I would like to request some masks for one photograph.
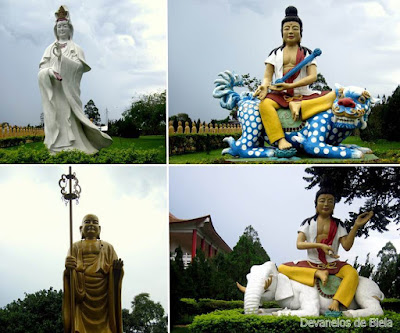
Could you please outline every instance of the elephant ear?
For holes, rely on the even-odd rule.
[[[292,286],[290,280],[286,275],[279,273],[277,276],[277,284],[275,296],[275,300],[277,301],[285,299],[294,296]]]

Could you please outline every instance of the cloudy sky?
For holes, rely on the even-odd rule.
[[[92,70],[83,76],[81,86],[81,98],[84,105],[92,98],[100,112],[103,120],[105,116],[105,108],[109,110],[109,119],[119,119],[122,113],[139,94],[162,91],[166,86],[166,0],[121,0],[117,1],[107,0],[71,0],[66,3],[70,11],[71,21],[74,27],[74,40],[84,51],[87,63],[91,66]],[[2,46],[0,56],[1,83],[0,96],[1,103],[0,112],[0,122],[8,122],[15,125],[39,124],[42,110],[40,93],[37,80],[38,66],[46,47],[55,41],[53,30],[55,19],[54,14],[62,3],[51,0],[14,1],[2,0],[0,4],[0,42]]]
[[[169,103],[169,115],[180,113],[188,113],[192,119],[207,121],[226,118],[229,114],[227,110],[220,108],[218,101],[212,97],[213,83],[219,72],[229,69],[239,74],[247,73],[262,79],[265,68],[264,61],[272,49],[281,45],[281,22],[284,17],[285,8],[291,4],[297,7],[299,16],[303,22],[303,35],[302,44],[311,49],[320,48],[323,54],[317,59],[319,72],[323,74],[331,88],[335,83],[365,87],[375,96],[385,94],[390,96],[400,82],[400,67],[398,57],[400,50],[400,2],[396,0],[288,0],[275,1],[255,0],[216,0],[212,1],[192,0],[169,0],[168,5],[168,15],[169,73],[168,77]]]
[[[170,212],[180,219],[190,219],[210,214],[217,233],[233,248],[248,225],[252,225],[258,233],[261,242],[271,259],[277,264],[294,260],[300,260],[306,258],[306,252],[296,249],[297,230],[303,220],[315,214],[314,202],[316,190],[305,190],[307,182],[302,179],[306,175],[304,166],[297,165],[287,166],[278,165],[262,166],[236,166],[190,167],[170,166]],[[340,260],[348,260],[352,265],[355,257],[359,256],[358,262],[365,263],[367,252],[375,264],[380,263],[375,256],[388,241],[392,242],[400,253],[399,226],[392,225],[387,232],[381,234],[372,230],[368,238],[361,237],[356,239],[352,248],[349,252],[339,249]],[[334,216],[344,220],[350,211],[358,212],[361,201],[355,202],[350,206],[345,204],[341,201],[336,205]]]
[[[87,166],[77,165],[72,167],[77,176],[82,189],[81,198],[78,205],[73,204],[74,227],[74,242],[80,239],[79,227],[84,214],[93,213],[99,217],[101,228],[101,238],[113,245],[118,255],[124,262],[124,274],[122,292],[122,308],[131,309],[131,302],[136,295],[143,292],[149,293],[152,300],[160,303],[167,311],[168,297],[168,235],[167,212],[166,167],[159,166],[148,167],[132,166],[103,166],[95,165]],[[0,201],[2,205],[2,217],[0,223],[0,251],[3,259],[0,263],[2,275],[0,287],[0,308],[14,300],[24,297],[24,292],[33,293],[51,286],[58,290],[62,288],[62,279],[66,254],[69,248],[69,209],[62,201],[58,182],[62,174],[68,173],[68,166],[0,166]]]

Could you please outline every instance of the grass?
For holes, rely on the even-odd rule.
[[[130,138],[112,137],[113,141],[112,145],[103,149],[110,151],[127,148],[131,148],[132,144],[137,150],[145,151],[143,150],[156,149],[158,152],[158,157],[161,162],[166,164],[166,143],[165,136],[159,135],[154,135],[152,136],[143,136],[134,139]],[[8,148],[1,148],[8,150],[16,150],[22,148],[37,151],[42,151],[47,150],[43,142],[34,142],[32,143],[28,143],[22,146],[16,146]]]
[[[400,142],[392,142],[384,140],[379,140],[376,142],[365,142],[360,139],[360,137],[352,136],[343,141],[346,144],[355,144],[361,146],[370,148],[379,159],[377,160],[369,161],[354,159],[349,159],[345,160],[337,159],[310,158],[309,156],[299,153],[297,156],[302,158],[297,161],[284,161],[280,160],[276,161],[254,159],[253,162],[247,162],[243,161],[243,163],[265,163],[267,164],[282,163],[312,164],[317,163],[349,163],[353,164],[360,163],[364,164],[367,163],[400,163]],[[192,153],[180,155],[174,155],[169,157],[169,164],[209,164],[230,163],[226,160],[236,159],[230,155],[221,156],[222,149],[216,149],[218,150],[213,150],[208,154],[205,152]]]

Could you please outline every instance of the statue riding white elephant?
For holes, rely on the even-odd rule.
[[[285,309],[278,311],[272,314],[279,315],[310,316],[317,316],[322,315],[327,311],[332,300],[321,296],[318,291],[316,286],[311,287],[289,279],[288,277],[278,272],[276,265],[270,261],[260,265],[253,265],[247,277],[247,284],[246,288],[238,285],[239,289],[245,292],[244,303],[244,308],[245,314],[254,314],[263,313],[259,305],[266,301],[277,301],[280,306]],[[342,312],[345,317],[362,317],[374,315],[384,315],[380,302],[384,297],[377,284],[373,281],[364,277],[359,277],[359,284],[354,298],[351,304],[347,310]]]

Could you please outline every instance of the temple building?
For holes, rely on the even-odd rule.
[[[174,256],[176,248],[181,247],[183,254],[183,261],[186,267],[196,255],[196,251],[200,249],[204,252],[206,258],[213,257],[219,252],[228,253],[232,251],[232,250],[219,235],[214,228],[210,215],[208,215],[191,219],[179,219],[170,213],[169,216],[170,242],[170,252],[172,257]]]

